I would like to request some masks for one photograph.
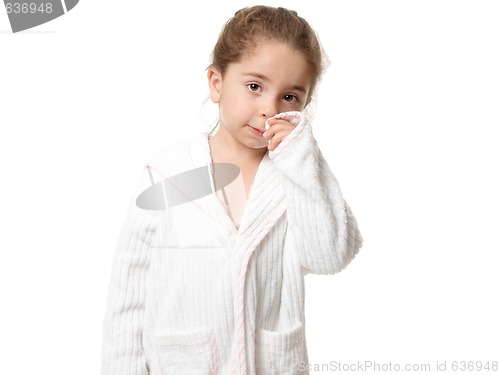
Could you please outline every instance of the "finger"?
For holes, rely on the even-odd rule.
[[[273,118],[268,120],[268,124],[271,126],[278,124],[288,124],[293,126],[289,121],[284,119],[278,118]]]
[[[272,126],[270,128],[263,133],[263,137],[267,139],[270,139],[274,137],[276,133],[277,133],[281,130],[283,130],[282,126],[278,124],[276,124]]]
[[[283,141],[286,136],[288,136],[291,132],[288,130],[284,130],[277,132],[271,139],[268,145],[270,148],[270,150],[274,149]]]
[[[263,137],[267,139],[267,138],[271,138],[277,133],[285,130],[291,132],[294,128],[293,124],[280,122],[275,124],[271,126],[263,133]]]

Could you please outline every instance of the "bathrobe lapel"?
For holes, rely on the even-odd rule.
[[[256,247],[261,239],[268,233],[272,226],[276,222],[286,209],[286,201],[284,191],[280,182],[280,173],[266,152],[258,168],[245,207],[239,229],[238,231],[214,192],[208,196],[193,201],[201,210],[215,220],[222,230],[231,234],[235,240],[236,251],[244,251],[252,244]],[[156,169],[166,178],[198,167],[207,166],[207,172],[211,161],[210,151],[207,133],[202,132],[184,139],[184,142],[173,143],[167,150],[159,153],[145,164]]]
[[[246,204],[238,231],[215,194],[210,195],[193,201],[201,210],[215,221],[215,228],[220,228],[221,235],[225,236],[229,233],[235,265],[236,299],[235,308],[237,337],[236,360],[232,369],[232,374],[246,374],[247,358],[246,340],[253,336],[252,327],[255,327],[255,322],[245,322],[245,309],[256,308],[252,293],[246,293],[248,285],[247,280],[247,272],[252,254],[264,238],[287,209],[286,199],[281,180],[284,177],[266,152],[258,167]],[[207,171],[212,160],[210,154],[207,134],[202,132],[181,142],[172,146],[169,149],[148,161],[146,165],[157,169],[166,178],[198,167],[207,166]]]
[[[249,309],[255,310],[256,302],[251,300],[254,294],[246,292],[248,287],[247,278],[247,272],[252,254],[265,236],[286,210],[286,200],[281,180],[282,176],[266,152],[260,163],[255,176],[244,211],[238,232],[215,194],[211,194],[210,199],[205,200],[201,199],[198,203],[203,210],[208,214],[219,218],[218,222],[236,236],[233,249],[237,266],[236,295],[236,327],[237,343],[236,352],[237,362],[233,363],[232,374],[246,374],[248,365],[247,340],[251,340],[253,336],[252,328],[255,328],[255,322],[247,322],[245,316]],[[193,155],[197,155],[197,164],[211,162],[210,151],[207,135],[203,134],[193,144]],[[256,316],[254,312],[248,316]]]
[[[236,238],[236,251],[244,251],[253,243],[255,247],[286,209],[286,202],[284,192],[281,185],[279,172],[266,152],[258,168],[244,209],[244,211],[238,231],[215,194],[211,194],[207,199],[200,199],[194,202],[207,214],[213,218]],[[192,168],[210,164],[211,160],[208,138],[205,133],[199,133],[191,144],[191,152],[193,163]]]

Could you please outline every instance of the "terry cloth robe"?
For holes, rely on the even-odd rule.
[[[155,182],[188,170],[209,165],[212,161],[206,132],[188,136],[151,156],[144,166],[116,247],[104,318],[101,375],[202,375],[251,374],[270,375],[307,374],[308,357],[305,336],[304,295],[304,274],[334,274],[345,268],[359,251],[363,240],[352,212],[343,197],[338,183],[317,145],[310,124],[300,112],[287,112],[276,116],[288,119],[296,127],[274,151],[267,151],[258,167],[238,231],[214,192],[191,202],[159,210],[144,210],[135,205],[135,200],[139,193]]]

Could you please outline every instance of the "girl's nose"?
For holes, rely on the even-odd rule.
[[[267,118],[272,117],[278,113],[277,109],[275,105],[266,105],[268,106],[264,106],[260,112],[261,116],[265,117]]]

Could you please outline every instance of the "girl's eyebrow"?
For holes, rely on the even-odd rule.
[[[250,76],[255,77],[261,79],[265,81],[269,81],[269,79],[265,76],[259,73],[250,72],[248,73],[243,73],[244,76]],[[296,85],[292,85],[291,88],[295,90],[299,91],[305,94],[306,92],[305,88],[301,86]]]
[[[256,73],[250,72],[248,73],[243,73],[244,76],[251,76],[262,79],[263,80],[269,81],[269,79],[265,76],[259,73]]]

